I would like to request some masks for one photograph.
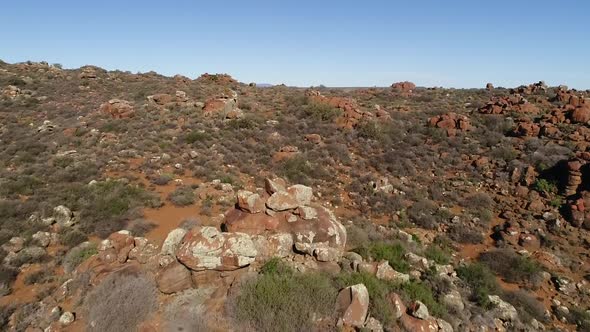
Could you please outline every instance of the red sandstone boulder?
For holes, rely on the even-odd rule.
[[[156,281],[158,288],[161,292],[166,294],[170,294],[182,291],[188,289],[192,287],[192,283],[191,274],[189,270],[183,265],[177,262],[172,262],[157,273],[156,277]]]
[[[416,86],[414,83],[407,81],[403,81],[405,82],[399,82],[392,84],[391,89],[395,92],[407,95],[411,94],[415,90]]]
[[[121,119],[130,118],[135,115],[135,111],[131,103],[127,101],[118,99],[112,99],[107,102],[102,104],[99,109],[100,112],[108,115],[116,119]]]
[[[571,116],[572,122],[577,123],[588,123],[590,120],[590,104],[584,104],[584,105],[577,107],[572,111]]]
[[[468,117],[451,112],[446,114],[441,115],[430,118],[428,121],[429,126],[445,129],[449,137],[452,137],[456,135],[458,131],[467,131],[472,129],[470,121]]]

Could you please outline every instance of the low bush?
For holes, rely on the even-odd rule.
[[[189,186],[183,186],[176,189],[168,195],[168,200],[172,202],[175,206],[187,206],[193,204],[195,201],[195,195],[193,189]]]
[[[391,244],[383,242],[376,242],[364,247],[357,248],[355,251],[365,258],[372,257],[376,261],[386,260],[396,271],[403,272],[408,272],[410,268],[409,263],[405,260],[404,255],[406,252],[405,248],[400,243],[395,243]]]
[[[289,270],[286,266],[281,266],[279,261],[273,260],[263,268],[265,272],[256,279],[244,284],[239,293],[234,300],[233,307],[237,321],[257,331],[308,331],[313,329],[314,325],[313,320],[316,314],[321,318],[333,314],[334,301],[338,291],[332,284],[328,277],[318,274],[311,273],[303,274],[293,272],[283,273]]]
[[[88,331],[108,331],[119,332],[134,331],[140,323],[144,321],[157,306],[157,291],[156,286],[152,278],[142,274],[131,268],[127,268],[111,274],[107,277],[89,293],[85,300],[85,307],[88,312],[88,318],[86,327]]]
[[[59,234],[59,240],[61,244],[69,248],[75,247],[79,244],[88,240],[88,236],[84,233],[79,230],[75,229],[67,229],[65,230]]]
[[[506,281],[515,283],[520,282],[529,282],[533,283],[542,270],[539,264],[528,257],[520,255],[512,250],[506,249],[500,249],[482,253],[479,257],[479,261],[486,265],[490,270],[504,278]]]
[[[466,244],[478,244],[483,242],[484,238],[483,234],[479,230],[468,227],[464,225],[454,225],[449,229],[448,234],[449,238],[459,243]]]
[[[489,269],[489,268],[481,263],[475,263],[457,268],[457,275],[468,285],[469,285],[472,291],[471,300],[475,301],[479,305],[484,308],[489,309],[492,305],[488,297],[489,295],[493,295],[498,292],[499,287],[494,275]]]
[[[87,259],[94,255],[98,253],[97,249],[95,245],[90,244],[88,245],[83,245],[72,248],[65,256],[62,263],[66,272],[71,272],[79,265]]]
[[[432,245],[428,246],[424,253],[425,257],[431,260],[432,260],[438,264],[444,265],[449,264],[450,260],[450,255],[448,251],[448,250],[443,249],[439,246],[435,245]]]
[[[315,120],[322,121],[330,121],[341,115],[342,111],[339,109],[323,103],[311,103],[306,105],[304,109],[304,113],[309,117]]]

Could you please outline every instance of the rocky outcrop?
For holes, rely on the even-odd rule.
[[[403,81],[405,82],[397,82],[392,84],[391,87],[394,92],[399,93],[403,95],[409,95],[413,93],[417,86],[413,83],[408,81]]]
[[[198,82],[207,83],[213,83],[221,85],[233,85],[239,83],[233,78],[227,74],[213,74],[205,73],[200,76],[200,77],[196,79]]]
[[[539,112],[538,108],[529,102],[519,94],[514,94],[507,97],[494,97],[482,107],[479,110],[480,113],[489,114],[504,114],[513,112],[520,113],[530,113],[535,114]]]
[[[244,113],[238,107],[238,96],[236,92],[230,90],[228,93],[219,95],[208,99],[206,101],[203,108],[203,112],[205,116],[217,116],[226,119],[233,119],[241,117]]]
[[[346,243],[346,230],[330,210],[312,203],[313,193],[312,188],[301,185],[295,185],[285,188],[285,182],[281,179],[266,179],[266,191],[263,195],[244,193],[238,197],[237,208],[228,211],[225,216],[224,228],[230,232],[242,232],[253,236],[257,235],[290,234],[296,251],[315,257],[318,261],[337,261],[342,254]],[[244,196],[253,197],[251,202],[258,206],[263,201],[266,207],[265,213],[257,212],[259,209],[252,210],[249,203],[244,202]]]
[[[342,115],[336,118],[335,122],[341,127],[350,129],[355,127],[362,121],[370,120],[375,118],[374,114],[370,112],[362,110],[355,99],[346,97],[327,97],[322,95],[319,91],[313,90],[306,91],[306,95],[312,102],[336,108],[342,111]],[[377,118],[380,120],[384,120],[387,118],[382,116]]]
[[[105,103],[100,106],[99,111],[104,114],[108,115],[113,118],[118,119],[122,119],[131,118],[135,116],[135,111],[133,105],[129,102],[124,100],[116,99],[112,99]]]
[[[548,87],[544,81],[539,81],[539,82],[527,85],[523,85],[511,90],[511,93],[517,93],[527,95],[546,92]]]
[[[452,137],[456,136],[457,133],[467,131],[472,129],[470,121],[468,117],[451,112],[446,114],[435,116],[428,120],[428,125],[432,127],[442,128],[446,130],[447,136]]]

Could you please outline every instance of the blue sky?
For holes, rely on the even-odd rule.
[[[487,82],[509,87],[541,80],[553,85],[564,84],[580,89],[590,89],[590,0],[533,1],[521,0],[503,1],[370,1],[255,1],[110,1],[38,1],[20,0],[3,3],[0,13],[0,59],[11,63],[29,60],[59,63],[68,68],[91,64],[105,68],[144,72],[153,70],[166,75],[183,74],[193,78],[203,73],[228,73],[243,82],[264,82],[303,86],[324,84],[330,86],[386,86],[396,81],[409,80],[422,86],[481,87]]]

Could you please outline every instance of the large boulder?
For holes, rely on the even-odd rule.
[[[199,226],[190,230],[184,237],[176,254],[177,259],[191,270],[196,271],[208,270],[227,271],[235,270],[249,265],[254,262],[258,253],[254,243],[249,235],[244,233],[223,233],[213,227],[203,227]]]
[[[369,296],[367,288],[364,284],[356,284],[342,289],[338,295],[336,303],[336,310],[340,315],[338,322],[338,326],[346,326],[359,328],[363,327],[367,316],[369,304]]]
[[[247,212],[252,213],[258,213],[263,211],[265,205],[264,201],[259,194],[255,193],[245,190],[239,190],[237,193],[237,204],[239,208]]]
[[[128,101],[117,99],[112,99],[105,103],[101,104],[99,111],[112,117],[112,118],[119,119],[131,118],[135,115],[135,111],[133,105]]]
[[[203,112],[205,116],[218,116],[224,118],[237,118],[242,116],[242,111],[238,107],[238,94],[234,91],[229,91],[229,94],[221,94],[217,96],[207,99],[203,108]]]
[[[192,287],[192,280],[190,271],[183,265],[177,262],[172,262],[157,273],[156,277],[156,281],[158,288],[162,293],[169,294],[179,292]]]
[[[406,95],[412,94],[415,89],[416,89],[416,85],[414,83],[407,81],[403,81],[405,82],[401,82],[393,83],[391,87],[394,92],[400,93]]]

